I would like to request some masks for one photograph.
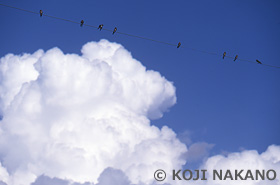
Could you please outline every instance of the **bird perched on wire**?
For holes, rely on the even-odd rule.
[[[117,30],[117,28],[115,27],[112,34],[115,34]]]
[[[224,52],[223,55],[223,60],[225,58],[226,54],[226,52]]]
[[[40,13],[40,17],[42,17],[43,13],[43,11],[41,10],[38,12]]]
[[[236,55],[234,59],[234,61],[236,61],[238,57],[238,55]]]
[[[177,46],[178,49],[181,45],[180,41]]]
[[[102,30],[103,26],[103,24],[100,24],[98,28],[99,30],[100,28],[100,32]]]
[[[258,60],[255,61],[259,64],[261,64],[263,63]]]
[[[82,27],[84,23],[84,20],[81,20],[80,25]]]

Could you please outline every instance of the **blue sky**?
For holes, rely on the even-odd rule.
[[[203,141],[216,144],[211,153],[215,154],[225,151],[237,151],[241,148],[250,149],[256,149],[260,152],[264,151],[271,144],[280,144],[280,82],[280,69],[239,61],[235,62],[228,58],[224,60],[219,56],[205,54],[182,48],[178,49],[174,47],[139,39],[116,34],[112,36],[109,32],[101,31],[87,27],[80,27],[74,24],[39,16],[0,6],[0,22],[1,26],[0,37],[0,55],[3,56],[8,53],[20,54],[25,52],[32,53],[40,48],[47,50],[54,47],[58,47],[66,53],[80,53],[81,46],[89,41],[98,41],[103,38],[122,44],[138,60],[149,69],[158,71],[169,80],[174,82],[177,92],[177,103],[162,119],[151,121],[158,126],[167,125],[179,134],[189,130],[193,141]],[[280,66],[280,2],[276,0],[250,0],[246,1],[238,0],[219,0],[209,1],[205,0],[187,1],[183,0],[177,1],[102,1],[90,0],[76,1],[72,0],[50,1],[36,0],[16,1],[1,0],[0,3],[34,11],[42,10],[47,14],[77,21],[84,19],[86,24],[96,25],[104,24],[104,28],[113,29],[116,25],[119,31],[176,44],[180,41],[182,45],[203,50],[221,53],[225,51],[232,56],[238,54],[240,58],[254,61],[258,59],[264,63],[272,65]]]

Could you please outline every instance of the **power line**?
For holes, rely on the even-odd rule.
[[[179,46],[176,44],[170,43],[153,39],[148,38],[131,34],[126,33],[122,32],[115,32],[118,34],[141,39],[155,42],[167,45],[174,46]],[[181,46],[179,47],[188,49],[202,53],[219,56],[221,56],[220,54],[215,52],[211,52],[194,48],[186,46]],[[3,4],[0,3],[1,6],[7,7],[18,10],[34,14],[40,15],[40,12],[36,12],[20,8],[7,5]],[[71,20],[58,17],[46,14],[43,14],[43,16],[68,22],[78,24],[82,24],[79,22],[73,21]],[[258,62],[244,59],[240,59],[238,58],[239,61],[243,61],[252,63],[256,63]],[[275,66],[261,63],[261,65],[262,65],[275,68],[280,68],[280,66]],[[97,28],[99,27],[87,24],[83,24],[83,26],[91,27],[93,28]],[[104,28],[101,29],[107,31],[109,32],[112,32],[112,30]],[[236,57],[229,56],[224,56],[224,57],[233,59]]]

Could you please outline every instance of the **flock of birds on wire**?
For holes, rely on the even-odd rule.
[[[81,28],[83,26],[87,26],[91,27],[96,28],[101,31],[102,29],[107,31],[111,31],[113,35],[116,33],[132,37],[134,37],[159,43],[168,45],[175,46],[178,48],[183,47],[181,43],[180,41],[178,44],[173,44],[165,42],[139,36],[125,33],[121,32],[117,32],[117,26],[113,30],[105,29],[102,27],[105,25],[101,24],[98,27],[86,24],[84,20],[82,20],[79,22],[74,21],[66,19],[48,15],[44,14],[42,10],[39,11],[40,17],[44,16],[61,20],[78,24],[80,24]],[[264,64],[260,61],[257,59],[254,61],[242,59],[238,59],[238,56],[237,54],[235,57],[227,56],[225,51],[222,56],[223,60],[225,57],[232,58],[234,62],[235,61],[237,60],[244,61],[248,62],[261,64],[267,66],[276,68],[280,68],[279,66],[275,66],[266,64]],[[19,10],[35,14],[39,14],[36,12],[19,8],[3,4],[0,4],[2,6],[3,6]],[[186,47],[186,48],[203,53],[205,53],[215,55],[219,55],[219,54],[202,50],[196,49],[190,47]]]

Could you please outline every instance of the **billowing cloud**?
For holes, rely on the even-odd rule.
[[[124,182],[153,184],[153,173],[157,168],[168,169],[178,168],[186,162],[182,157],[187,150],[185,145],[178,140],[175,133],[169,128],[165,126],[160,129],[155,126],[150,125],[150,119],[160,118],[164,112],[176,102],[175,89],[172,83],[168,81],[157,72],[147,69],[139,62],[132,58],[131,54],[120,45],[102,40],[98,42],[90,42],[83,46],[82,55],[72,54],[65,54],[58,48],[51,49],[46,52],[39,50],[33,54],[26,54],[20,55],[8,54],[1,58],[0,69],[0,107],[2,120],[0,122],[0,172],[1,181],[10,185],[37,184],[45,181],[53,184],[78,183],[94,183],[109,184],[107,180],[103,178],[104,174],[111,172],[115,174],[115,178],[122,177],[119,184]]]
[[[280,146],[270,145],[266,151],[260,154],[254,150],[245,150],[239,153],[231,153],[226,156],[221,155],[217,155],[209,158],[201,168],[201,169],[205,169],[209,172],[209,176],[208,181],[206,181],[202,184],[209,185],[264,185],[262,184],[269,185],[280,185]],[[213,180],[213,170],[217,170],[219,173],[222,169],[223,178],[227,176],[226,180],[217,180],[219,179]],[[258,180],[256,180],[256,170],[260,170],[260,171],[264,170],[265,174],[265,180],[261,180],[260,175]],[[274,170],[277,176],[275,180],[269,180],[269,178],[273,178],[274,176],[273,172],[271,171],[268,179],[266,174],[269,170]],[[251,173],[247,171],[251,171],[253,175],[253,179],[248,177],[247,180],[240,180],[246,178],[246,173]],[[229,170],[234,180],[231,180],[229,173],[226,175],[227,170]],[[234,176],[236,175],[235,170],[240,173],[241,178]]]

